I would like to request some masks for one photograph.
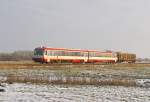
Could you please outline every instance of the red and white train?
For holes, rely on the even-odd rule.
[[[41,47],[37,47],[39,48],[35,48],[34,53],[34,55],[32,59],[36,62],[47,63],[62,63],[66,62],[69,63],[67,62],[76,63],[113,63],[117,62],[117,56],[115,52],[108,51],[104,51],[88,50],[73,49],[61,48],[53,48]]]

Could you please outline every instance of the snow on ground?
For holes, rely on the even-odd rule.
[[[40,84],[42,85],[30,84],[31,83],[25,84],[21,84],[15,83],[13,84],[6,84],[4,88],[5,90],[5,92],[0,92],[0,102],[150,102],[150,88],[134,87],[112,86],[92,86],[80,85],[76,86],[60,85],[48,85]]]

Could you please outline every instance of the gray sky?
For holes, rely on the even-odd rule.
[[[118,51],[132,52],[137,54],[138,57],[150,57],[150,4],[150,0],[0,0],[0,52],[8,51],[23,50],[32,50],[36,47],[40,46],[57,47],[75,48],[86,49],[90,49],[103,50],[108,49]]]

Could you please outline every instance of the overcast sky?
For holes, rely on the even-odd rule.
[[[150,0],[0,0],[0,53],[5,51],[9,52],[19,50],[32,50],[36,47],[40,46],[57,47],[88,49],[105,50],[105,49],[117,51],[122,51],[136,53],[138,57],[150,57]]]

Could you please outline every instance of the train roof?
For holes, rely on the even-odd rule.
[[[84,50],[80,49],[66,48],[59,48],[45,47],[36,47],[38,48],[34,48],[37,49],[50,50],[64,50],[71,51],[84,52],[88,52],[86,51],[91,52],[95,52],[108,53],[114,53],[111,51],[105,51],[91,50]]]

